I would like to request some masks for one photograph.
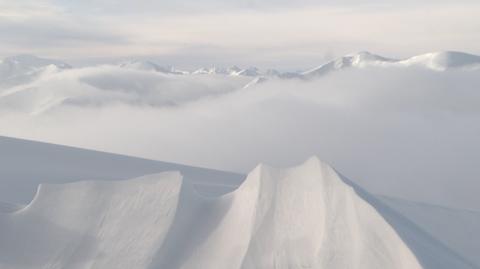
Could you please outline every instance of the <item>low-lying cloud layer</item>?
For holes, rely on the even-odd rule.
[[[405,68],[370,68],[339,71],[311,81],[274,79],[243,89],[249,79],[216,75],[177,76],[103,66],[81,69],[65,70],[57,74],[44,74],[42,78],[15,88],[18,92],[7,99],[3,96],[0,118],[1,134],[47,141],[115,152],[162,160],[236,171],[248,171],[260,161],[281,166],[295,164],[311,155],[317,155],[374,192],[400,196],[416,200],[443,203],[450,206],[480,210],[476,191],[480,186],[478,180],[478,161],[480,157],[480,107],[480,75],[479,70],[451,70],[440,72],[413,67]],[[2,95],[13,89],[2,89]]]

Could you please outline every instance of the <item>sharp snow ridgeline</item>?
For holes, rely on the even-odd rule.
[[[311,158],[300,166],[283,170],[260,165],[250,173],[237,190],[219,197],[204,197],[177,172],[167,172],[124,181],[88,181],[54,185],[41,185],[33,201],[22,209],[0,213],[0,267],[5,269],[50,268],[149,268],[175,269],[224,268],[237,269],[276,268],[280,269],[325,268],[413,269],[417,268],[448,269],[476,268],[401,216],[395,213],[381,202],[337,173],[334,169],[316,158]]]

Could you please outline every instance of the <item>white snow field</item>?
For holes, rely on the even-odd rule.
[[[39,187],[32,201],[23,206],[11,203],[0,203],[0,268],[10,269],[37,268],[168,268],[233,268],[419,268],[480,268],[470,257],[475,258],[473,244],[466,248],[467,236],[479,238],[474,228],[478,220],[471,216],[469,223],[464,222],[463,211],[449,210],[447,215],[430,210],[430,206],[383,197],[379,199],[337,173],[333,168],[314,157],[299,166],[287,169],[278,169],[260,164],[243,180],[236,174],[153,161],[93,151],[2,137],[0,141],[1,152],[0,181],[3,199],[5,192],[14,195],[17,191],[6,178],[15,178],[15,182],[32,186],[39,182],[50,182]],[[179,170],[124,180],[128,176],[168,170]],[[456,219],[446,223],[435,222],[442,216]],[[469,227],[468,233],[462,233],[462,227]]]
[[[0,202],[4,203],[0,208],[13,208],[18,204],[26,204],[31,201],[40,183],[65,183],[83,180],[121,180],[164,171],[180,171],[186,180],[195,180],[195,184],[202,184],[201,188],[207,190],[208,185],[214,185],[213,194],[229,191],[239,185],[244,178],[242,174],[195,167],[172,163],[156,161],[76,148],[0,136]]]
[[[480,223],[480,212],[474,211],[447,208],[445,207],[409,201],[396,198],[381,196],[380,199],[391,208],[407,218],[417,225],[423,230],[454,250],[473,263],[478,267],[480,266],[480,256],[478,255],[480,248],[480,235],[479,231]]]

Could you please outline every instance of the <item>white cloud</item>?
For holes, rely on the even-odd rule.
[[[154,75],[94,68],[89,71],[68,71],[56,79],[43,81],[36,92],[34,84],[18,95],[26,100],[38,100],[37,104],[52,104],[36,97],[43,98],[60,94],[79,96],[49,112],[33,116],[21,113],[7,113],[4,109],[0,115],[1,134],[35,139],[189,164],[244,171],[248,171],[260,161],[278,165],[290,165],[315,154],[334,165],[348,176],[368,186],[372,191],[466,208],[478,204],[477,192],[478,186],[479,132],[480,110],[478,106],[480,82],[479,71],[455,71],[437,72],[413,68],[407,69],[373,69],[338,72],[312,82],[292,81],[271,81],[246,90],[233,91],[237,82],[209,81],[206,76],[176,81]],[[95,105],[84,100],[100,101],[102,105]],[[176,102],[175,106],[165,106],[165,102]],[[159,101],[155,107],[150,104],[155,100]],[[25,108],[32,104],[23,101]]]
[[[0,18],[9,20],[18,21],[22,21],[27,20],[33,17],[37,17],[50,18],[54,16],[58,16],[62,10],[60,7],[53,5],[48,1],[38,0],[40,1],[10,1],[0,0]]]
[[[367,50],[401,57],[429,51],[452,49],[480,53],[476,44],[480,43],[478,32],[480,22],[477,18],[480,4],[470,1],[453,3],[445,1],[434,4],[374,4],[368,1],[362,5],[345,2],[341,5],[304,3],[310,6],[299,5],[287,8],[275,8],[274,1],[262,8],[240,8],[245,2],[233,2],[222,8],[198,10],[192,1],[174,5],[161,1],[144,1],[140,3],[125,1],[89,1],[90,5],[44,1],[36,5],[31,2],[5,2],[0,2],[4,7],[0,13],[0,37],[3,54],[13,54],[17,52],[31,52],[52,57],[76,59],[88,57],[102,57],[147,56],[168,57],[172,64],[176,64],[175,56],[189,55],[192,59],[203,62],[190,64],[202,65],[209,59],[228,63],[243,62],[266,66],[278,65],[288,67],[317,65],[325,53],[343,54],[363,50]],[[131,13],[115,11],[121,9],[131,9]],[[178,8],[185,9],[181,12],[175,12]],[[253,7],[259,2],[252,2]]]

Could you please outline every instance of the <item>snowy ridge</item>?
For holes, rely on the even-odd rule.
[[[255,67],[241,68],[237,66],[232,66],[227,68],[215,66],[213,67],[204,67],[191,72],[180,70],[172,66],[161,66],[153,61],[145,60],[131,60],[122,62],[117,65],[111,65],[126,69],[147,72],[157,72],[162,74],[175,75],[216,75],[232,77],[250,77],[254,78],[258,77],[284,79],[308,79],[325,75],[331,72],[352,68],[383,67],[381,68],[390,67],[402,68],[409,67],[419,67],[437,71],[445,71],[451,69],[480,69],[480,56],[470,54],[462,52],[450,51],[436,52],[428,53],[401,60],[393,59],[377,55],[369,52],[364,51],[354,54],[350,54],[326,63],[304,72],[281,72],[274,69],[261,70]],[[20,55],[18,56],[8,57],[0,62],[0,86],[4,85],[12,86],[33,81],[40,73],[47,71],[53,73],[62,70],[73,68],[62,61],[41,58],[30,55]]]
[[[16,56],[8,57],[0,61],[0,80],[25,75],[34,75],[35,73],[43,71],[45,69],[69,69],[72,67],[67,64],[60,61],[41,58],[35,56],[29,55],[20,55]]]
[[[250,67],[246,69],[242,69],[236,66],[234,66],[227,68],[217,67],[213,66],[215,67],[208,68],[204,67],[196,70],[192,72],[192,74],[197,75],[219,75],[238,76],[255,77],[261,75],[261,74],[258,68],[254,67]]]
[[[0,216],[2,242],[0,244],[0,268],[148,268],[149,262],[167,230],[174,215],[182,178],[179,173],[166,173],[156,176],[122,182],[111,183],[95,181],[81,182],[64,185],[41,185],[33,201],[25,208],[12,214]],[[28,243],[34,238],[37,244]]]
[[[19,84],[28,83],[36,78],[43,73],[47,72],[52,73],[72,68],[71,66],[61,61],[41,58],[31,55],[16,55],[18,56],[7,57],[0,61],[0,86],[14,86]]]
[[[68,69],[73,67],[63,62],[57,60],[41,58],[33,55],[29,55],[25,54],[26,55],[19,55],[8,57],[4,59],[0,62],[2,66],[2,69],[8,67],[12,70],[26,70],[30,69],[43,67],[51,65],[55,66],[61,69]]]
[[[241,88],[250,81],[249,77],[204,76],[182,75],[175,71],[158,71],[160,67],[146,63],[135,62],[125,66],[106,65],[72,69],[60,72],[53,70],[49,73],[45,70],[40,74],[26,76],[26,82],[13,86],[2,87],[0,79],[0,111],[19,111],[33,115],[40,115],[60,107],[87,107],[102,106],[119,103],[138,106],[158,107],[163,106],[172,106],[197,100],[206,97],[224,94]]]
[[[140,71],[151,71],[158,72],[166,74],[169,74],[184,75],[189,73],[185,71],[178,70],[171,66],[161,66],[151,61],[131,60],[133,61],[124,61],[118,65],[122,68],[127,68]]]
[[[399,215],[390,215],[387,221],[378,209],[378,201],[341,178],[332,168],[314,157],[300,166],[283,170],[260,165],[250,173],[244,183],[234,192],[215,198],[204,198],[176,172],[168,172],[125,181],[109,182],[88,181],[61,185],[42,185],[33,201],[25,208],[13,213],[0,213],[0,268],[160,268],[177,269],[220,268],[243,269],[266,268],[432,268],[474,268],[447,249],[437,246],[436,242],[412,226],[392,227],[392,223],[405,223]],[[410,234],[415,240],[403,240],[404,234]]]
[[[336,70],[340,70],[346,68],[353,67],[357,67],[361,68],[363,67],[375,65],[380,66],[390,63],[395,62],[395,60],[387,58],[367,52],[361,52],[359,53],[345,56],[329,62],[320,66],[302,73],[302,76],[307,78],[310,77],[323,75],[329,72]]]
[[[437,71],[443,71],[455,68],[468,68],[475,69],[480,68],[480,56],[478,56],[461,52],[449,51],[439,52],[429,53],[412,57],[404,60],[399,60],[387,58],[367,52],[362,52],[355,54],[345,56],[329,62],[320,66],[302,73],[303,78],[310,78],[324,75],[332,71],[341,70],[348,68],[383,67],[421,67]]]

